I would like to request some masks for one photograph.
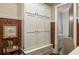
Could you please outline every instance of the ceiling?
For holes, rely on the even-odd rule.
[[[55,6],[61,3],[44,3],[50,6]]]

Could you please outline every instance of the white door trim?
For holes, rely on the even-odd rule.
[[[74,28],[73,26],[74,30],[73,34],[74,32],[73,37],[74,35],[73,39],[74,37],[74,44],[76,49],[77,43],[77,18],[76,14],[77,16],[76,11],[77,11],[76,8],[76,3],[73,4],[74,16]]]

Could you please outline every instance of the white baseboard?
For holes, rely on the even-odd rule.
[[[25,51],[23,52],[27,55],[50,55],[48,54],[53,53],[53,49],[52,44],[50,44],[39,48],[33,49],[29,51]]]

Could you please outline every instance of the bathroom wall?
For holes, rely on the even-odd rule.
[[[55,22],[55,10],[56,12],[55,7],[58,5],[60,5],[60,3],[53,3],[51,7],[52,8],[51,13],[51,17],[53,22]]]
[[[20,7],[20,3],[16,4],[18,3],[0,3],[0,17],[4,18],[8,18],[19,19],[21,18],[21,13],[20,15],[21,11],[20,13],[21,10]]]

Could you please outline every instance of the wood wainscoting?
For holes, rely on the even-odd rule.
[[[16,45],[17,43],[20,47],[21,45],[21,20],[15,19],[2,18],[0,18],[0,54],[4,53],[3,52],[3,48],[5,47],[5,40],[6,40],[8,39],[4,39],[3,36],[3,26],[6,25],[4,26],[8,25],[13,26],[11,25],[16,25],[17,31],[17,37],[15,38],[9,38],[14,41],[12,42]]]
[[[53,44],[53,48],[55,48],[55,22],[51,22],[51,44]]]
[[[79,46],[79,27],[78,18],[77,21],[77,46]]]

